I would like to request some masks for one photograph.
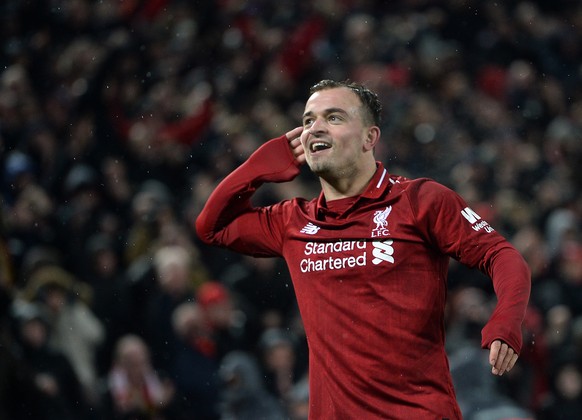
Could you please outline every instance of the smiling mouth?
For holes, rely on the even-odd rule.
[[[325,150],[330,149],[331,145],[325,142],[317,141],[314,142],[310,144],[310,152],[315,153]]]

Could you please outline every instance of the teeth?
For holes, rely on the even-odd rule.
[[[324,142],[315,142],[311,144],[311,150],[313,151],[317,151],[326,149],[332,146]]]

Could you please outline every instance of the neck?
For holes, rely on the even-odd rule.
[[[329,176],[320,176],[320,181],[322,186],[322,190],[326,200],[328,201],[351,197],[359,195],[364,192],[376,171],[375,160],[372,165],[367,165],[362,169],[358,169],[350,173],[345,173],[335,177]]]

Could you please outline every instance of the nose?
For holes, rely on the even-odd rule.
[[[316,118],[312,123],[308,130],[309,134],[314,135],[316,135],[325,131],[325,122],[320,118]]]

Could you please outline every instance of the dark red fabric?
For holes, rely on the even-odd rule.
[[[502,339],[519,352],[522,344],[521,327],[530,291],[529,271],[519,253],[453,191],[429,179],[411,180],[389,174],[380,163],[368,188],[349,208],[332,218],[323,206],[323,196],[312,200],[294,199],[266,207],[252,208],[249,198],[263,182],[289,181],[299,173],[285,136],[265,144],[216,188],[196,222],[197,233],[203,241],[255,256],[285,257],[290,271],[310,348],[310,418],[383,418],[389,413],[392,418],[460,418],[444,346],[444,313],[449,256],[492,276],[499,303],[483,332],[483,346],[487,347],[494,339]]]

